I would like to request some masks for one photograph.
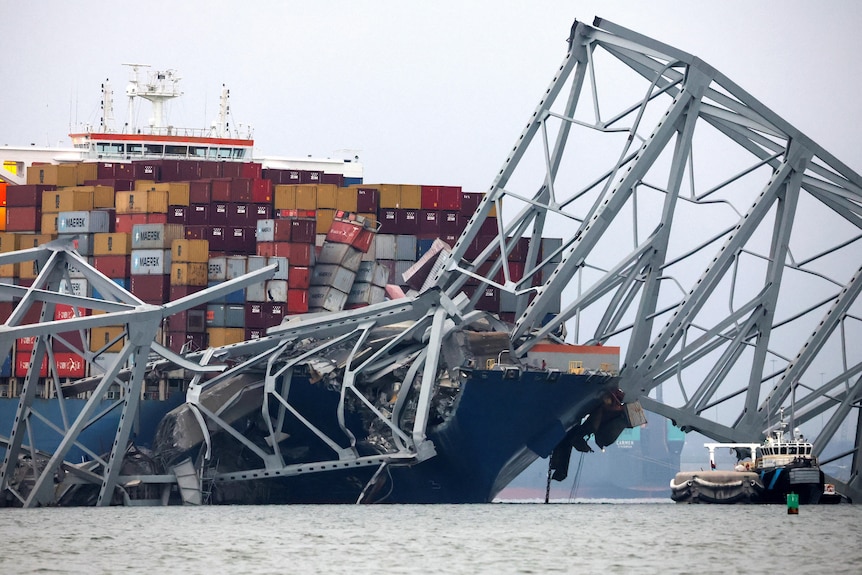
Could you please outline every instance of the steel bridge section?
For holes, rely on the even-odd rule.
[[[601,18],[591,25],[575,22],[567,54],[437,279],[437,285],[452,297],[473,277],[518,299],[512,345],[522,357],[540,337],[565,333],[577,343],[621,345],[626,360],[621,374],[623,390],[680,427],[725,442],[761,441],[766,430],[792,409],[794,424],[810,436],[833,481],[851,497],[862,497],[859,475],[860,373],[862,369],[862,312],[859,299],[862,252],[862,177],[713,67],[694,56]],[[499,238],[476,249],[477,231],[497,209]],[[523,238],[530,238],[524,273],[516,277],[508,256]],[[540,237],[563,237],[562,247],[541,253]]]

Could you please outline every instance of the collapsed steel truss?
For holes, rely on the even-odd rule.
[[[220,427],[256,453],[265,466],[213,478],[226,481],[250,477],[325,472],[345,465],[386,466],[433,457],[434,448],[424,436],[442,340],[454,327],[487,315],[474,310],[483,290],[468,298],[460,294],[470,278],[500,290],[516,309],[511,338],[515,355],[523,357],[536,341],[570,331],[577,342],[621,345],[626,359],[621,376],[624,391],[686,430],[696,430],[719,441],[754,441],[790,407],[796,424],[815,436],[815,449],[825,463],[845,466],[838,485],[850,497],[862,495],[858,476],[862,382],[859,309],[862,178],[710,66],[691,55],[601,19],[591,26],[575,23],[567,55],[465,231],[435,276],[433,288],[407,298],[344,313],[298,316],[269,331],[266,338],[180,357],[152,341],[162,318],[260,280],[271,268],[162,306],[148,306],[97,272],[68,247],[57,245],[0,256],[0,264],[37,259],[41,272],[31,288],[3,287],[23,301],[0,331],[0,353],[21,335],[52,335],[99,326],[123,324],[128,341],[117,359],[92,383],[90,401],[77,419],[56,430],[64,438],[22,503],[29,506],[52,503],[51,482],[61,468],[100,486],[99,504],[108,505],[115,489],[137,478],[120,477],[114,463],[125,447],[146,370],[163,362],[196,373],[186,397],[206,437],[208,426]],[[302,420],[287,400],[291,369],[302,359],[335,353],[337,347],[348,367],[340,393],[355,396],[389,430],[391,450],[370,458],[332,443],[333,458],[315,465],[286,465],[277,448],[260,449],[199,401],[203,390],[253,367],[264,370],[263,405],[278,404],[276,421],[263,409],[272,447],[278,444],[279,421],[287,412]],[[109,459],[88,453],[103,469],[97,474],[67,465],[62,461],[80,431],[91,423],[104,392],[115,382],[123,386],[122,413]],[[398,423],[403,404],[383,414],[350,382],[360,373],[370,379],[395,365],[410,365],[405,384],[419,381],[418,406],[410,434]],[[9,473],[26,446],[27,425],[38,415],[33,402],[41,357],[52,352],[38,338],[0,475],[0,488],[9,489]],[[61,293],[70,262],[83,271],[106,301]],[[55,303],[101,310],[106,314],[49,322]],[[391,339],[370,354],[360,352],[372,328],[391,327]],[[322,342],[302,357],[283,355],[288,344],[308,337]],[[43,305],[43,324],[20,326],[22,316],[31,304]],[[494,221],[499,235],[490,245],[476,245],[480,227]],[[530,237],[524,269],[516,270],[507,260]],[[562,246],[541,251],[542,236],[563,237]],[[97,365],[98,353],[79,350],[91,365]],[[65,389],[52,373],[60,403]],[[324,443],[328,437],[304,422]],[[202,373],[223,372],[204,381]]]

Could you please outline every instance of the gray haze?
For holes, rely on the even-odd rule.
[[[477,190],[486,190],[564,55],[571,22],[576,18],[591,23],[596,14],[696,55],[710,63],[856,170],[862,169],[854,131],[860,124],[858,59],[862,51],[862,4],[852,1],[713,2],[513,1],[278,1],[230,2],[215,0],[127,2],[1,0],[3,30],[0,34],[4,87],[0,94],[0,144],[68,145],[69,123],[99,122],[99,84],[109,77],[114,88],[116,120],[125,119],[126,61],[179,70],[185,96],[169,110],[172,125],[201,128],[214,120],[221,83],[231,88],[233,121],[253,126],[257,149],[267,155],[337,157],[356,149],[365,165],[366,181],[458,185]]]

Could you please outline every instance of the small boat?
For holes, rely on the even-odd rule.
[[[704,443],[710,454],[710,469],[706,471],[680,471],[670,483],[672,500],[683,503],[785,503],[788,493],[797,493],[800,504],[833,503],[841,500],[841,496],[835,492],[834,485],[824,483],[824,476],[813,450],[813,444],[806,440],[797,427],[789,439],[786,430],[788,426],[783,419],[771,430],[763,444],[735,443]],[[728,448],[736,452],[738,461],[733,470],[716,470],[714,454],[717,448]],[[827,489],[827,485],[831,486],[831,493]]]

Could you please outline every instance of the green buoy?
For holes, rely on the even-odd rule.
[[[787,514],[797,515],[799,511],[798,509],[799,505],[799,495],[791,492],[787,494],[786,498],[787,504]]]

